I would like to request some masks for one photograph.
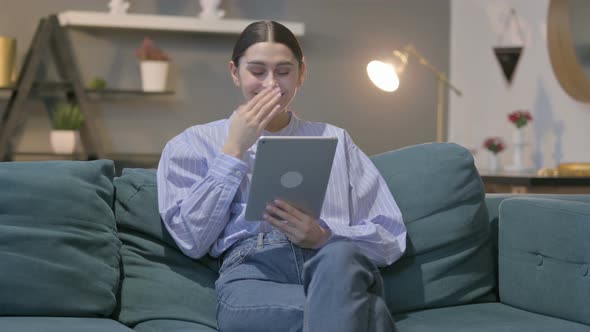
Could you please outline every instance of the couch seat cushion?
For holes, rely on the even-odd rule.
[[[197,323],[177,320],[151,320],[139,324],[134,327],[134,331],[139,332],[160,332],[164,331],[183,332],[217,332],[218,330]]]
[[[395,317],[398,332],[426,332],[430,331],[441,332],[471,332],[475,331],[484,332],[590,332],[590,327],[582,324],[529,312],[499,303],[484,303],[427,310],[402,314]]]
[[[40,316],[99,317],[110,316],[116,305],[116,295],[119,285],[120,241],[116,233],[116,225],[113,211],[114,189],[112,182],[114,170],[112,161],[99,160],[90,162],[84,161],[16,162],[0,163],[0,316]]]
[[[101,318],[79,318],[57,317],[0,317],[0,330],[4,331],[33,332],[86,332],[133,332],[133,330],[114,320]]]
[[[217,298],[215,293],[214,284],[217,277],[217,261],[206,257],[199,260],[194,260],[183,254],[170,236],[160,218],[158,211],[156,176],[154,170],[140,169],[124,169],[122,176],[114,180],[117,193],[115,207],[120,239],[122,240],[123,278],[121,286],[120,312],[116,316],[118,320],[129,326],[133,326],[147,320],[161,319],[183,320],[216,328],[216,312]]]
[[[403,257],[391,266],[382,270],[385,286],[386,302],[392,312],[397,313],[422,309],[465,304],[481,300],[486,297],[494,299],[495,279],[495,258],[492,252],[489,223],[484,198],[483,184],[474,164],[471,153],[463,147],[448,143],[433,143],[413,146],[371,157],[374,163],[386,181],[402,213],[407,229],[407,250]]]

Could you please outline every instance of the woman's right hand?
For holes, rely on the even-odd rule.
[[[281,111],[281,107],[277,104],[281,96],[280,88],[276,87],[267,87],[245,104],[240,106],[232,118],[227,138],[222,150],[225,153],[240,159],[242,158],[244,152],[252,146],[261,135],[263,130],[274,117]]]

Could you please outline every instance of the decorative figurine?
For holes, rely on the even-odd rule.
[[[218,9],[219,5],[221,4],[221,0],[199,0],[201,8],[201,12],[199,14],[199,18],[204,19],[218,19],[222,18],[225,14],[225,10]]]
[[[118,15],[122,15],[126,14],[128,9],[130,5],[129,1],[123,0],[111,0],[108,6],[109,6],[110,10],[110,14]]]

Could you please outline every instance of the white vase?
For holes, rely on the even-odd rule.
[[[525,135],[524,130],[521,126],[521,128],[517,128],[512,134],[512,143],[515,144],[521,144],[525,143]]]
[[[498,155],[492,152],[490,152],[488,156],[488,166],[487,170],[491,173],[496,173],[500,170],[499,159]]]
[[[143,91],[150,92],[162,92],[166,90],[166,86],[169,66],[169,61],[164,61],[146,60],[140,62],[141,78]]]
[[[78,131],[74,130],[52,130],[50,133],[50,140],[51,146],[55,154],[73,154],[75,150],[76,146],[76,142],[78,139],[79,135]]]
[[[513,159],[513,164],[508,166],[507,169],[508,170],[516,172],[522,172],[526,170],[524,163],[524,150],[526,143],[525,134],[523,128],[518,128],[513,132],[512,137]]]

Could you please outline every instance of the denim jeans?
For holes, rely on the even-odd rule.
[[[292,331],[345,332],[395,331],[395,325],[383,298],[383,282],[378,269],[372,262],[358,251],[356,246],[345,240],[331,242],[318,251],[298,247],[277,231],[264,234],[263,238],[253,237],[242,240],[227,251],[221,263],[220,276],[216,283],[218,299],[217,319],[220,331],[259,332],[265,331],[282,332]]]

